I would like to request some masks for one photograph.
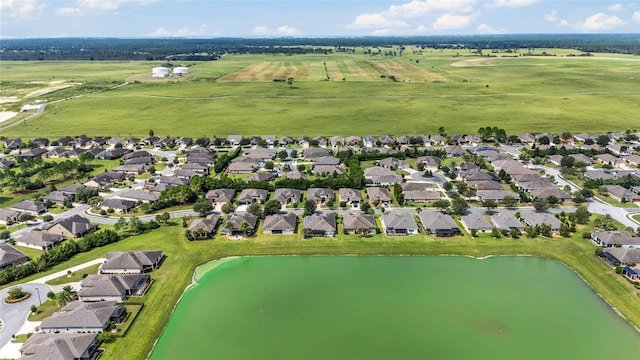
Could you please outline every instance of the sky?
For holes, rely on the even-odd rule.
[[[0,38],[67,37],[122,37],[135,38],[180,37],[204,38],[219,37],[307,37],[453,35],[544,33],[640,33],[640,1],[556,0],[432,0],[419,1],[359,0],[328,1],[314,0],[118,0],[0,0]]]

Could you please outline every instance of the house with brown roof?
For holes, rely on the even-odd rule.
[[[214,189],[210,190],[205,194],[205,198],[211,201],[215,204],[223,204],[233,202],[236,193],[236,189],[221,188],[223,189]]]
[[[243,189],[240,193],[238,197],[238,204],[243,205],[248,205],[254,203],[264,203],[268,197],[268,191],[264,189]]]
[[[224,221],[223,226],[221,230],[221,234],[226,235],[235,236],[239,235],[246,236],[250,236],[254,234],[257,228],[258,221],[258,217],[251,214],[247,212],[243,213],[231,213],[227,215],[226,221]]]
[[[44,359],[49,360],[87,360],[94,359],[100,343],[97,339],[97,334],[54,334],[36,333],[29,337],[20,349],[21,360],[40,360]]]
[[[386,207],[390,206],[392,199],[391,195],[388,189],[383,187],[367,187],[366,190],[367,195],[370,201],[373,203],[377,202],[383,206]]]
[[[218,226],[220,220],[220,216],[216,214],[211,214],[201,219],[195,219],[190,225],[187,230],[189,231],[187,238],[190,240],[197,240],[210,239],[214,236]]]
[[[353,208],[358,208],[362,202],[362,198],[360,190],[349,188],[340,188],[338,192],[339,194],[339,202],[345,202]]]
[[[343,227],[345,232],[351,234],[358,232],[362,229],[366,229],[366,233],[372,234],[376,232],[377,225],[373,215],[369,214],[349,212],[344,214],[342,218],[343,220]]]
[[[272,199],[276,200],[284,206],[295,203],[301,203],[301,192],[299,189],[281,188],[277,188],[274,192]]]
[[[78,215],[73,215],[75,216],[56,220],[53,222],[44,224],[42,227],[43,231],[52,234],[56,234],[64,236],[66,238],[79,238],[87,234],[96,230],[96,227],[90,223],[88,219]]]
[[[337,231],[336,219],[334,215],[329,213],[320,214],[316,213],[305,217],[304,220],[304,233],[305,237],[334,237]]]
[[[312,200],[316,202],[316,204],[320,205],[334,198],[334,192],[332,189],[324,188],[310,188],[307,190],[307,194],[306,198],[309,200]]]
[[[266,216],[264,221],[263,230],[264,234],[294,234],[296,229],[297,221],[297,216],[293,213],[288,212],[284,213],[278,213],[271,215]]]

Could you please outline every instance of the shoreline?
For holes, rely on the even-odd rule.
[[[336,255],[317,254],[307,255],[287,254],[289,255],[254,255],[228,256],[210,260],[198,265],[195,269],[192,275],[192,281],[185,288],[177,301],[174,305],[166,322],[163,327],[159,337],[154,340],[152,347],[147,355],[146,359],[150,359],[160,338],[164,332],[176,309],[182,300],[187,291],[197,286],[200,278],[210,271],[227,262],[243,258],[282,257],[375,257],[462,257],[477,260],[487,260],[492,258],[507,257],[529,257],[554,261],[564,266],[570,270],[601,300],[618,316],[620,317],[637,332],[640,333],[640,328],[638,327],[626,317],[600,293],[579,273],[572,267],[564,262],[554,258],[528,254],[502,255],[488,255],[480,257],[476,257],[471,255],[447,254],[425,255],[390,255],[386,254],[368,255],[352,254]]]

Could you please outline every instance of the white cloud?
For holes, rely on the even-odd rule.
[[[86,14],[86,12],[79,8],[63,7],[65,8],[59,8],[54,11],[55,15],[70,16],[81,16]]]
[[[267,26],[258,26],[253,29],[252,34],[259,36],[292,36],[301,35],[301,32],[297,29],[293,27],[287,25],[283,25],[273,29]]]
[[[403,21],[390,19],[386,17],[380,13],[375,14],[363,14],[358,16],[354,22],[346,26],[347,28],[352,29],[373,29],[380,28],[403,27],[409,27],[409,24]]]
[[[415,0],[408,3],[390,6],[386,11],[382,12],[383,15],[394,18],[413,18],[420,17],[432,12],[465,13],[470,13],[474,11],[475,0],[438,0],[416,1]]]
[[[544,17],[545,21],[550,22],[554,22],[558,20],[557,15],[557,14],[556,10],[552,10],[551,13],[547,14],[544,15]]]
[[[538,1],[536,0],[494,0],[494,1],[487,5],[487,6],[492,7],[504,7],[513,8],[524,7],[532,5]]]
[[[416,29],[417,32],[420,33],[424,33],[428,31],[429,30],[427,26],[420,24],[422,25],[419,25]]]
[[[622,4],[618,3],[611,5],[608,7],[607,8],[608,10],[614,12],[623,11],[625,8]]]
[[[109,12],[116,13],[126,5],[129,4],[134,4],[140,6],[144,6],[157,1],[155,0],[76,0],[72,7],[65,7],[54,10],[54,13],[58,15],[69,15],[74,16],[85,15],[89,13],[102,13]]]
[[[472,23],[473,18],[472,16],[468,16],[448,14],[444,14],[437,19],[432,25],[432,28],[436,30],[449,30],[460,29],[468,27]]]
[[[386,28],[388,29],[377,29],[373,31],[372,31],[371,35],[376,36],[388,36],[392,34],[392,33],[391,29]]]
[[[579,30],[587,31],[591,31],[610,30],[625,24],[625,22],[616,16],[612,15],[608,15],[604,13],[597,13],[585,19],[585,21],[577,26]]]
[[[204,24],[200,28],[194,29],[184,28],[173,31],[161,27],[156,30],[152,33],[147,36],[154,37],[189,37],[202,36],[206,34],[208,26]]]
[[[563,19],[563,20],[560,21],[559,25],[562,26],[568,26],[566,27],[572,26],[569,22]]]
[[[636,22],[640,23],[640,11],[637,11],[633,13],[632,18],[633,21]]]
[[[0,0],[0,13],[9,18],[28,18],[36,15],[48,6],[48,3],[36,0]]]
[[[507,32],[504,30],[499,30],[495,29],[488,25],[483,23],[479,25],[476,29],[476,33],[481,34],[501,34]]]

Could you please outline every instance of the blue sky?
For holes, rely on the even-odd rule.
[[[0,38],[55,37],[265,37],[371,36],[448,35],[542,33],[640,33],[640,1],[540,0],[435,0],[417,1],[355,0],[333,1],[306,0],[284,1],[262,0],[206,1],[178,0],[0,0]]]

